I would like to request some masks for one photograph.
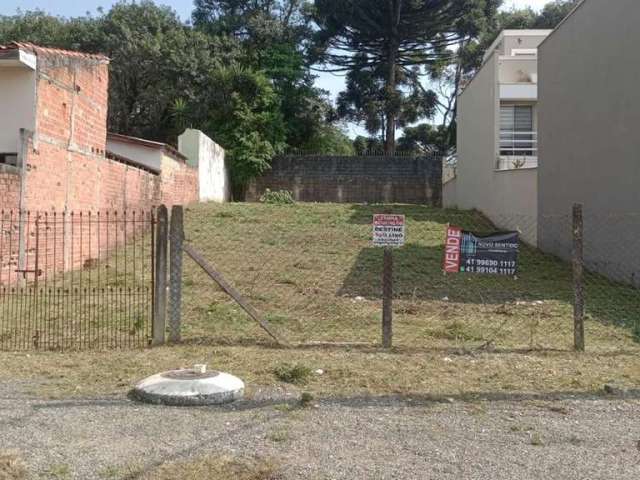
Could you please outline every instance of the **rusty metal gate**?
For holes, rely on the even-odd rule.
[[[70,350],[141,347],[150,344],[153,311],[154,279],[154,212],[133,211],[88,213],[66,212],[30,212],[0,211],[0,350]]]

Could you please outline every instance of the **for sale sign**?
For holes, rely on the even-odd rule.
[[[519,232],[499,232],[486,235],[481,235],[466,231],[454,226],[447,226],[443,264],[443,268],[446,273],[455,273],[462,272],[514,276],[517,272],[519,245]]]
[[[385,214],[375,214],[373,218],[373,245],[380,247],[400,247],[404,245],[405,241],[405,215]]]

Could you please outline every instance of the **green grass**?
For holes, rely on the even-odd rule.
[[[452,348],[476,348],[487,344],[502,349],[570,349],[573,341],[572,299],[573,295],[570,265],[524,244],[520,256],[520,270],[517,279],[497,276],[443,275],[441,270],[442,252],[445,224],[452,223],[471,230],[490,231],[493,226],[477,212],[435,209],[426,206],[305,204],[283,206],[258,204],[230,204],[226,205],[198,205],[186,209],[186,240],[193,245],[270,320],[276,330],[290,342],[364,342],[374,345],[380,342],[382,250],[370,246],[372,214],[376,212],[403,213],[407,218],[407,245],[394,253],[394,344],[401,347],[433,349]],[[265,340],[263,333],[217,289],[206,275],[186,258],[184,291],[186,336],[227,343]],[[640,298],[636,289],[610,282],[596,275],[589,275],[587,289],[587,332],[589,348],[609,351],[633,346],[633,329],[640,314]]]
[[[100,260],[96,259],[82,263],[77,249],[73,256],[77,265],[74,269],[64,273],[54,274],[53,269],[48,263],[53,263],[52,243],[44,250],[47,255],[41,255],[40,264],[45,273],[38,279],[38,283],[14,284],[0,287],[0,349],[11,350],[32,349],[65,350],[139,347],[149,345],[151,329],[152,263],[151,234],[140,231],[127,246],[108,250],[104,248],[100,251]],[[59,252],[55,255],[59,260],[64,256]],[[99,252],[94,248],[94,256]]]
[[[372,206],[317,204],[276,205],[256,204],[207,205],[186,208],[186,238],[268,319],[279,334],[293,344],[293,348],[280,348],[185,255],[183,282],[183,344],[150,349],[56,353],[0,353],[0,380],[26,380],[28,393],[55,398],[78,396],[125,394],[137,380],[155,372],[202,363],[239,375],[247,383],[249,398],[255,386],[272,385],[295,389],[303,388],[274,373],[283,365],[301,365],[312,371],[323,369],[323,375],[305,375],[304,391],[315,397],[388,394],[462,396],[516,392],[599,392],[605,383],[615,382],[634,389],[640,385],[640,346],[634,341],[633,319],[640,318],[637,290],[589,273],[587,289],[586,354],[572,352],[573,336],[571,270],[568,264],[525,245],[518,279],[441,274],[441,259],[445,225],[449,222],[471,229],[488,230],[493,227],[475,212],[447,211],[421,206]],[[382,211],[407,215],[408,245],[395,253],[394,348],[389,351],[380,348],[382,251],[370,247],[371,214]]]
[[[293,365],[287,364],[283,364],[277,366],[274,370],[274,374],[278,380],[287,383],[302,385],[306,384],[312,372],[310,368],[304,365],[298,364]]]

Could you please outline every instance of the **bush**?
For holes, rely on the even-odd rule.
[[[270,189],[266,189],[262,196],[260,198],[260,202],[267,204],[283,205],[294,204],[295,201],[291,192],[286,190],[272,191]]]
[[[294,384],[305,384],[311,374],[311,369],[303,365],[297,364],[294,365],[284,364],[275,368],[274,371],[275,376],[282,382]]]

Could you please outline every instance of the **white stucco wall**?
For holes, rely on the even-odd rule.
[[[527,243],[537,245],[537,169],[524,169],[504,171],[497,171],[499,111],[498,55],[492,55],[473,80],[459,97],[458,109],[457,150],[458,154],[457,177],[453,184],[443,186],[443,204],[448,207],[479,210],[494,222],[500,228],[519,230]]]
[[[154,148],[133,144],[129,142],[119,140],[115,138],[111,138],[107,137],[107,150],[121,156],[125,157],[138,163],[143,166],[156,172],[160,172],[162,164],[162,158],[163,156],[161,148]]]
[[[35,77],[35,71],[25,67],[0,67],[0,153],[18,153],[20,139],[19,130],[22,128],[35,131],[35,100],[36,96]]]
[[[497,121],[499,108],[497,76],[498,72],[498,55],[492,55],[458,98],[457,133],[457,154],[458,154],[456,199],[445,198],[443,202],[464,209],[476,209],[486,211],[491,208],[491,197],[492,193],[488,187],[492,179],[493,172],[496,166],[497,138]]]
[[[178,139],[178,150],[188,158],[188,164],[198,168],[199,178],[199,197],[201,201],[228,202],[230,197],[229,175],[225,163],[225,153],[224,149],[199,130],[187,129]]]
[[[640,223],[638,215],[640,211],[640,136],[637,129],[640,124],[640,108],[638,47],[640,43],[640,0],[585,0],[541,46],[539,52],[540,87],[539,112],[539,183],[540,235],[542,248],[568,258],[572,247],[570,235],[559,236],[561,229],[556,218],[562,215],[568,224],[573,203],[582,203],[584,207],[585,260],[588,268],[603,272],[618,280],[629,281],[640,287]]]

